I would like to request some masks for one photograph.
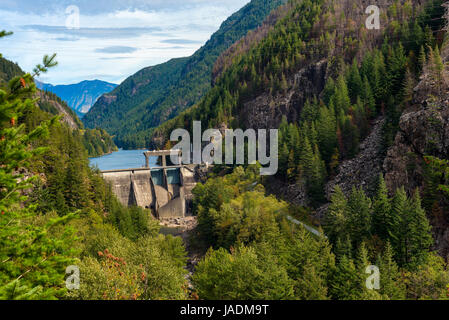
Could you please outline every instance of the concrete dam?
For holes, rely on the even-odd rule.
[[[172,151],[150,151],[144,153],[146,160],[146,166],[143,168],[136,168],[117,170],[109,170],[101,172],[106,181],[111,184],[112,190],[122,204],[126,206],[138,206],[144,208],[151,209],[156,218],[163,219],[185,217],[187,209],[187,202],[191,200],[192,196],[191,192],[197,182],[195,178],[195,165],[167,165],[167,156],[170,156]],[[160,159],[161,167],[149,168],[149,158],[156,156]],[[180,158],[180,151],[178,155]]]

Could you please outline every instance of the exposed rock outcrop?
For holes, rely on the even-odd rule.
[[[74,117],[76,117],[74,115],[70,113],[70,109],[67,108],[44,92],[39,90],[37,94],[41,103],[47,103],[54,107],[61,116],[62,114],[62,121],[64,121],[70,128],[75,129],[80,129],[80,128],[79,124],[75,121]]]
[[[268,92],[260,95],[244,104],[239,117],[244,127],[249,128],[259,129],[278,128],[284,115],[289,122],[295,122],[299,120],[299,116],[304,105],[307,100],[319,95],[324,88],[327,72],[327,60],[322,60],[312,64],[300,70],[289,79],[289,89],[285,92],[273,97]]]
[[[424,186],[424,164],[423,155],[430,155],[445,159],[449,159],[449,95],[447,94],[444,98],[432,101],[423,101],[422,104],[415,105],[414,110],[409,110],[404,113],[400,120],[400,129],[395,139],[394,145],[389,150],[383,166],[385,171],[385,181],[391,193],[397,188],[404,186],[409,195],[417,188],[422,191]],[[435,248],[445,259],[449,258],[449,227],[447,214],[443,213],[443,217],[437,219],[428,212],[428,216],[432,224],[435,241]]]
[[[395,139],[394,145],[389,149],[384,164],[386,183],[390,190],[394,190],[404,185],[410,194],[416,188],[422,187],[422,165],[423,155],[432,155],[441,158],[448,158],[449,146],[449,100],[436,102],[429,105],[425,103],[421,106],[425,109],[414,111],[409,111],[403,114],[400,120],[400,129]]]
[[[351,192],[353,187],[359,188],[362,187],[367,194],[371,196],[375,193],[377,183],[379,175],[382,171],[382,167],[384,156],[382,149],[382,130],[385,120],[382,116],[374,122],[370,135],[361,143],[359,154],[354,158],[342,162],[339,167],[339,172],[336,177],[328,182],[325,188],[326,198],[330,201],[333,190],[338,184],[347,197]],[[319,220],[323,219],[329,207],[329,202],[316,210],[315,218]]]
[[[346,195],[350,194],[353,187],[359,188],[363,187],[364,191],[369,195],[373,195],[375,191],[379,175],[382,171],[383,155],[381,150],[382,138],[382,128],[384,124],[384,118],[379,118],[374,123],[370,135],[360,144],[360,152],[355,158],[342,162],[339,168],[339,172],[335,178],[328,182],[326,186],[326,197],[330,200],[331,195],[336,185],[340,186],[342,190]]]
[[[279,198],[295,205],[302,206],[307,206],[309,202],[305,186],[300,183],[287,183],[275,177],[270,177],[264,185],[265,185],[266,190],[269,194],[273,194]]]
[[[449,153],[449,73],[447,69],[442,74],[443,82],[436,93],[436,80],[429,69],[421,77],[420,81],[414,90],[412,106],[403,112],[399,124],[399,131],[396,136],[393,146],[389,150],[384,163],[385,177],[388,188],[392,191],[403,185],[410,194],[417,188],[421,188],[423,184],[422,177],[422,164],[424,155],[431,155],[440,158],[449,159]],[[442,57],[446,63],[449,59],[449,48],[447,45],[442,52]]]
[[[423,75],[419,84],[414,90],[414,95],[411,107],[404,111],[400,119],[398,132],[393,145],[388,151],[383,166],[385,173],[385,180],[390,192],[403,186],[409,194],[413,193],[417,188],[422,191],[424,186],[424,156],[429,155],[444,159],[449,159],[449,106],[448,73],[442,74],[446,81],[443,88],[439,88],[439,92],[435,94],[435,78],[429,72]],[[446,213],[442,213],[442,217],[434,217],[428,211],[428,216],[432,224],[436,248],[443,257],[449,258],[449,218]],[[443,51],[444,60],[447,61],[449,55],[447,48]]]

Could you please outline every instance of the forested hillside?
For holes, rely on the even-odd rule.
[[[88,151],[88,156],[93,157],[100,156],[118,150],[111,137],[105,130],[99,129],[89,129],[85,130],[83,124],[73,110],[58,96],[51,92],[36,90],[36,95],[38,98],[37,104],[41,110],[51,115],[60,115],[63,122],[79,134],[81,135],[83,144]],[[24,73],[22,69],[17,65],[6,59],[0,57],[0,85],[6,85],[8,81],[17,76],[23,75]]]
[[[122,148],[138,148],[148,146],[152,129],[163,122],[175,116],[198,101],[211,88],[211,75],[214,64],[219,55],[248,32],[258,27],[270,12],[287,0],[253,0],[248,4],[225,21],[217,32],[213,34],[210,40],[192,56],[187,58],[174,59],[166,63],[144,69],[127,79],[112,92],[101,97],[83,119],[84,123],[88,128],[101,127],[115,137],[115,142]]]
[[[171,131],[176,128],[191,129],[193,120],[201,120],[203,127],[236,128],[279,128],[279,170],[275,177],[260,176],[260,164],[237,166],[214,165],[206,181],[194,187],[192,210],[198,223],[187,240],[188,248],[199,252],[198,261],[189,260],[189,275],[183,239],[158,234],[159,226],[147,209],[122,207],[98,172],[89,167],[82,131],[73,129],[58,118],[60,113],[38,107],[33,99],[37,91],[31,74],[21,74],[0,86],[0,298],[119,299],[212,299],[394,300],[449,299],[449,94],[449,40],[444,26],[442,0],[382,0],[380,30],[366,30],[365,0],[291,0],[271,14],[264,25],[237,42],[215,62],[213,86],[198,103],[158,128],[152,140],[152,146],[165,146]],[[63,284],[65,267],[72,264],[82,269],[80,290],[67,291]],[[379,283],[370,288],[366,278],[376,269],[380,272]],[[47,56],[37,72],[45,72],[55,63]],[[289,192],[295,195],[294,201],[288,198]],[[181,59],[169,63],[186,63]],[[112,101],[118,97],[104,96]]]
[[[258,173],[258,168],[250,166],[246,170],[241,167],[235,168],[232,174],[211,179],[194,189],[195,199],[195,209],[198,215],[198,237],[212,247],[198,264],[192,279],[200,299],[244,299],[365,300],[448,299],[449,271],[442,257],[429,250],[432,240],[430,228],[418,194],[408,197],[403,189],[399,189],[393,197],[389,197],[383,178],[380,177],[376,195],[372,199],[366,196],[363,191],[354,189],[348,199],[337,187],[329,209],[324,231],[326,235],[316,236],[301,226],[293,224],[289,216],[311,223],[307,218],[310,212],[266,195]],[[379,290],[369,290],[366,285],[366,268],[371,265],[377,266],[381,272]]]
[[[67,105],[60,97],[53,93],[45,91],[38,91],[37,94],[39,96],[38,105],[40,109],[53,115],[61,115],[63,120],[74,132],[74,134],[80,135],[82,141],[84,146],[88,152],[88,157],[95,157],[110,153],[118,150],[118,149],[114,142],[112,137],[104,130],[99,128],[93,129],[85,129],[83,124],[76,114],[76,112]]]
[[[56,115],[43,110],[35,103],[36,89],[33,76],[23,73],[0,86],[0,293],[0,299],[177,299],[187,297],[184,264],[184,250],[181,240],[158,235],[158,225],[147,211],[139,208],[125,208],[117,200],[98,172],[90,169],[81,131],[70,127]],[[71,265],[77,265],[81,271],[81,289],[68,292],[65,282],[66,268]],[[35,73],[40,74],[55,66],[54,57],[46,57]]]
[[[417,3],[392,1],[390,5],[383,7],[383,27],[379,30],[367,30],[364,25],[365,14],[360,6],[324,1],[293,1],[288,4],[288,14],[273,27],[262,39],[254,42],[253,46],[234,55],[232,65],[226,68],[218,79],[216,84],[200,103],[166,123],[156,130],[153,140],[154,145],[163,147],[169,134],[174,128],[183,127],[190,129],[193,120],[201,120],[204,127],[263,128],[280,128],[279,178],[286,182],[293,181],[303,184],[308,200],[304,204],[319,205],[325,201],[324,183],[336,175],[340,163],[357,155],[361,143],[371,130],[371,125],[378,117],[387,117],[382,131],[384,152],[391,145],[397,130],[400,116],[413,97],[413,89],[424,69],[436,70],[434,65],[441,65],[440,47],[445,33],[441,31],[443,8],[435,2],[423,9]]]
[[[5,84],[10,79],[11,79],[15,76],[21,75],[23,72],[20,67],[16,64],[0,56],[0,82],[1,84]]]
[[[442,1],[384,1],[381,6],[381,30],[366,30],[364,1],[292,0],[278,12],[280,18],[237,43],[217,60],[214,86],[199,103],[157,129],[153,138],[154,146],[164,146],[172,129],[180,127],[191,129],[193,120],[201,120],[203,128],[280,128],[279,169],[277,177],[261,181],[267,188],[276,183],[273,193],[282,199],[290,190],[299,200],[296,205],[281,202],[253,183],[257,178],[249,167],[246,172],[239,167],[230,175],[213,179],[195,189],[195,207],[199,225],[198,236],[214,247],[198,265],[193,279],[200,297],[215,299],[250,298],[359,299],[447,299],[449,276],[447,268],[447,161],[435,157],[447,159],[446,126],[448,78],[447,61],[447,36],[444,30]],[[363,176],[351,186],[352,177],[373,161],[368,155],[359,158],[357,167],[348,168],[349,160],[359,156],[361,142],[371,134],[374,125],[382,127],[374,133],[379,135],[379,145],[364,146],[364,152],[374,149],[386,161],[379,169],[374,185],[368,185]],[[378,266],[382,275],[380,290],[366,290],[362,273],[370,263]],[[293,227],[285,218],[288,214],[322,227],[327,238],[316,238],[300,227]],[[251,286],[234,280],[249,274],[269,274],[277,278],[252,279]],[[332,183],[337,175],[344,188]],[[334,185],[328,199],[326,189],[327,185]],[[271,261],[277,266],[272,268],[263,261]]]

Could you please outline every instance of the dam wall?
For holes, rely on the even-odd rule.
[[[122,204],[126,206],[138,206],[144,208],[151,209],[156,217],[161,219],[168,218],[186,217],[186,202],[191,201],[192,195],[192,190],[196,184],[194,167],[182,166],[174,167],[141,168],[121,170],[111,170],[102,172],[104,179],[111,184],[112,190]]]

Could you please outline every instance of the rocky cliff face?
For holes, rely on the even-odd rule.
[[[390,190],[394,190],[401,186],[405,186],[408,192],[412,193],[414,189],[421,188],[423,184],[422,177],[422,164],[424,155],[430,155],[447,159],[449,155],[449,94],[446,99],[434,101],[423,101],[412,109],[405,111],[400,120],[400,127],[393,146],[388,151],[387,157],[384,163],[384,167],[386,183]]]
[[[388,151],[388,153],[383,165],[385,173],[385,180],[390,191],[394,191],[398,187],[404,186],[410,195],[417,188],[422,191],[424,185],[423,176],[424,164],[423,155],[430,155],[445,159],[449,159],[449,93],[447,92],[443,97],[435,99],[426,99],[422,101],[416,101],[417,104],[411,110],[407,110],[402,116],[400,120],[400,129],[395,139],[394,145]],[[447,213],[443,213],[443,217],[436,219],[432,216],[428,216],[432,224],[433,228],[434,237],[436,241],[436,248],[443,257],[449,258],[449,224]]]
[[[449,92],[445,92],[441,97],[429,97],[421,92],[422,83],[421,83],[415,90],[415,96],[414,105],[409,109],[404,112],[400,119],[399,127],[399,131],[396,136],[394,144],[388,151],[383,167],[384,167],[386,183],[390,190],[394,190],[401,186],[405,186],[408,192],[413,192],[414,189],[421,188],[423,184],[422,177],[423,155],[430,155],[445,159],[449,159]]]
[[[411,107],[404,111],[400,119],[399,130],[395,138],[394,144],[389,149],[383,167],[385,174],[385,180],[391,192],[403,185],[410,194],[416,189],[423,190],[424,184],[424,156],[429,155],[444,159],[449,159],[449,74],[447,69],[443,75],[445,82],[439,93],[431,89],[435,87],[435,79],[428,73],[424,74],[414,91],[414,95]],[[429,216],[433,229],[436,248],[443,257],[449,258],[449,222],[447,213],[443,212],[441,217]],[[442,53],[443,59],[446,63],[449,59],[449,51],[447,47]]]
[[[70,128],[75,129],[80,129],[80,125],[79,121],[76,117],[76,115],[71,112],[69,108],[58,101],[45,92],[40,90],[36,93],[39,99],[39,104],[48,104],[54,109],[56,114],[62,115],[62,121],[66,123]]]
[[[40,89],[51,92],[57,95],[69,105],[74,110],[80,113],[87,113],[100,96],[113,90],[118,85],[98,80],[94,80],[92,81],[83,81],[77,84],[65,85],[58,85],[54,86],[50,84],[47,84],[36,81],[36,86]]]
[[[415,88],[411,107],[404,111],[400,119],[399,127],[399,131],[396,136],[393,146],[389,149],[383,167],[385,174],[386,183],[390,190],[394,190],[401,186],[405,186],[408,192],[412,192],[417,188],[422,188],[423,183],[422,174],[423,155],[429,155],[445,159],[449,159],[449,72],[447,68],[443,74],[443,78],[446,82],[438,93],[434,92],[435,84],[435,78],[428,72],[424,73],[421,78],[419,83]],[[443,60],[446,64],[449,60],[449,49],[447,45],[442,52]]]
[[[372,196],[375,192],[379,175],[382,173],[382,166],[384,158],[381,150],[382,142],[382,128],[385,122],[383,118],[379,118],[374,123],[370,134],[360,145],[360,152],[355,158],[344,161],[339,167],[339,172],[335,178],[330,181],[326,186],[326,196],[329,201],[335,186],[339,185],[343,192],[348,196],[351,192],[353,187],[358,188],[362,187],[369,196]]]
[[[273,97],[268,93],[264,93],[244,104],[239,117],[241,124],[244,128],[263,129],[278,128],[284,115],[289,122],[297,122],[306,100],[318,96],[323,91],[328,72],[327,67],[328,67],[327,60],[322,60],[304,67],[288,79],[288,90]],[[305,186],[301,182],[293,183],[287,183],[272,176],[266,184],[267,191],[291,203],[301,206],[307,206],[309,202]]]
[[[421,110],[410,111],[401,116],[400,131],[396,137],[395,144],[389,151],[384,163],[384,167],[387,186],[393,190],[401,185],[405,186],[406,190],[410,193],[417,188],[422,190],[424,185],[423,176],[424,163],[423,159],[423,155],[428,154],[441,158],[448,159],[449,151],[449,94],[446,94],[446,98],[429,103],[423,102]],[[435,248],[444,258],[449,259],[449,224],[447,212],[443,212],[443,217],[428,216],[432,224],[435,241]]]
[[[279,94],[272,98],[270,93],[265,93],[244,104],[239,117],[244,127],[257,129],[262,128],[278,128],[284,115],[289,122],[295,122],[299,120],[299,116],[304,105],[307,99],[311,99],[321,93],[324,87],[327,76],[327,60],[321,60],[321,61],[311,64],[295,73],[289,80],[287,92]]]

